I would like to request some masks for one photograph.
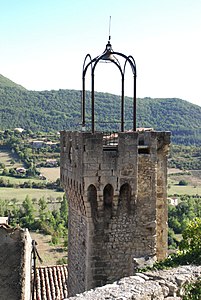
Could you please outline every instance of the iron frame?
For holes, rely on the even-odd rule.
[[[131,55],[127,56],[122,53],[113,51],[110,42],[110,37],[105,50],[101,55],[100,55],[92,59],[90,54],[86,55],[84,60],[82,74],[82,126],[84,129],[86,125],[85,114],[86,106],[85,108],[86,97],[85,82],[85,78],[88,68],[91,67],[91,130],[93,134],[95,131],[95,108],[94,110],[95,102],[95,81],[94,79],[95,69],[98,63],[102,60],[111,62],[115,64],[119,70],[121,74],[121,131],[124,132],[124,107],[125,103],[124,99],[125,97],[124,93],[125,87],[125,76],[126,66],[128,62],[130,66],[133,74],[133,131],[136,131],[136,79],[137,75],[136,68],[136,64],[134,59]],[[118,58],[116,56],[126,59],[124,63],[123,68],[119,62]],[[88,58],[89,62],[86,64]]]

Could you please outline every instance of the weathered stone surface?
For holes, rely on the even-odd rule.
[[[69,263],[68,270],[69,277],[68,282],[69,296],[79,293],[97,286],[101,286],[127,276],[133,275],[136,268],[137,262],[132,258],[148,257],[165,258],[167,249],[167,201],[166,189],[167,179],[166,164],[170,133],[164,132],[119,132],[116,136],[115,146],[108,143],[107,147],[103,146],[105,139],[103,133],[70,132],[63,131],[61,135],[61,180],[69,202],[69,226],[68,259]],[[136,276],[136,282],[143,281],[144,278]],[[150,263],[149,258],[145,263]]]
[[[28,231],[17,228],[12,228],[8,227],[0,226],[0,299],[5,300],[7,299],[12,300],[23,300],[30,299],[31,292],[30,288],[31,276],[31,251],[32,247],[31,238]]]
[[[201,266],[197,267],[193,266],[184,266],[182,267],[176,268],[169,270],[163,271],[149,272],[141,274],[137,273],[136,275],[129,277],[124,278],[112,284],[108,284],[102,287],[91,290],[82,294],[76,295],[78,296],[67,298],[70,300],[114,300],[118,300],[122,299],[127,300],[169,300],[178,300],[182,299],[181,294],[182,287],[184,284],[194,280],[200,276],[201,276]],[[139,280],[139,277],[144,279],[144,281]]]

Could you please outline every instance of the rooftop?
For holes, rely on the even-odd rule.
[[[36,277],[34,285],[34,300],[47,300],[52,299],[59,300],[63,299],[67,297],[67,265],[56,265],[54,266],[47,266],[37,267],[36,270]]]

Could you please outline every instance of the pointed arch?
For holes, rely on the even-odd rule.
[[[123,210],[125,209],[130,210],[131,206],[131,186],[127,183],[126,183],[122,185],[120,189],[119,198],[119,207],[123,209]]]
[[[110,184],[108,184],[104,187],[103,194],[104,207],[112,207],[113,203],[113,199],[114,191],[113,186]]]
[[[89,186],[87,190],[87,198],[90,203],[91,207],[91,214],[93,221],[96,221],[97,219],[97,212],[98,208],[97,199],[97,191],[96,187],[92,184],[90,185]]]

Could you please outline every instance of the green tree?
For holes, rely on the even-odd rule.
[[[187,186],[188,184],[189,183],[185,180],[180,180],[179,183],[180,186]]]
[[[5,169],[5,164],[0,162],[0,167],[1,169]]]
[[[63,199],[61,203],[60,211],[60,215],[62,219],[63,220],[66,227],[67,229],[68,223],[68,205],[66,196],[64,193]]]
[[[43,197],[39,199],[38,203],[39,207],[39,212],[44,212],[47,207],[47,204],[45,199],[44,196]]]
[[[34,177],[37,173],[37,171],[35,167],[29,167],[26,172],[26,176],[29,177]]]
[[[198,278],[195,282],[187,284],[184,288],[184,293],[183,300],[200,300],[201,298],[201,278]]]
[[[9,172],[7,168],[4,168],[2,174],[4,176],[8,176],[9,174]]]
[[[10,164],[13,165],[15,164],[15,161],[12,159],[11,158]]]
[[[190,221],[186,228],[183,232],[182,235],[183,239],[180,244],[179,247],[181,251],[185,254],[187,253],[193,254],[195,255],[195,259],[197,259],[197,257],[200,257],[200,262],[201,260],[201,219],[199,218],[195,218],[194,220]]]
[[[45,211],[47,207],[47,204],[44,197],[40,198],[38,202],[39,208],[39,215],[40,221],[39,219],[40,225],[42,228],[43,226],[43,221],[44,223],[46,219],[46,215]]]
[[[20,222],[21,224],[22,222],[22,227],[27,227],[31,229],[34,229],[35,215],[35,210],[32,202],[28,195],[27,195],[25,199],[22,204],[22,216]]]
[[[15,176],[17,174],[15,169],[14,168],[10,168],[9,170],[9,174],[12,176]]]
[[[0,216],[6,216],[6,215],[8,211],[8,205],[6,200],[4,200],[0,199]]]

